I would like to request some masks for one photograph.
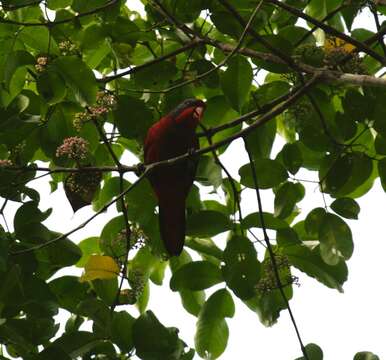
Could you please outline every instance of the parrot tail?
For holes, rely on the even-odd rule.
[[[185,235],[185,196],[176,196],[175,193],[172,199],[170,196],[163,196],[159,197],[159,224],[161,237],[167,251],[172,256],[178,256],[182,251],[184,245]]]

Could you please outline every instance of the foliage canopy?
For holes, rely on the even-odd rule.
[[[386,11],[384,1],[300,0],[196,0],[188,2],[173,0],[144,0],[145,17],[129,7],[131,3],[118,0],[53,0],[41,1],[12,0],[0,2],[0,177],[1,215],[9,221],[7,207],[12,201],[20,204],[12,223],[0,228],[0,340],[5,350],[0,359],[102,359],[189,360],[197,353],[201,358],[216,359],[225,351],[229,333],[226,319],[234,316],[234,297],[238,297],[269,327],[277,321],[282,311],[289,310],[295,279],[290,270],[296,268],[330,288],[341,291],[348,276],[347,262],[354,251],[353,237],[346,219],[358,219],[360,208],[355,199],[369,192],[378,176],[386,192],[386,81],[380,74],[386,63],[386,48],[382,39],[386,31],[380,19]],[[196,180],[187,202],[187,235],[185,251],[178,257],[166,259],[158,228],[156,201],[146,178],[150,168],[121,162],[127,151],[141,162],[144,135],[153,123],[187,97],[205,99],[207,106],[200,135],[201,151],[182,157],[200,156]],[[161,286],[168,267],[171,271],[170,289],[179,293],[184,309],[197,318],[194,349],[188,349],[175,328],[166,328],[147,307],[151,283]],[[74,211],[91,204],[94,214],[78,227],[60,235],[43,224],[52,212],[39,210],[40,194],[29,183],[41,176],[47,176],[52,191],[64,191]],[[69,237],[108,208],[115,206],[120,215],[106,223],[99,237],[90,237],[76,244]],[[239,166],[238,177],[232,177],[220,157],[235,139],[243,139],[249,162]],[[298,173],[312,175],[321,195],[319,205],[305,215],[296,204],[308,197]],[[257,196],[256,211],[243,217],[241,196],[246,189],[253,189]],[[377,32],[351,26],[364,9],[373,14]],[[323,359],[322,350],[315,344],[304,345],[298,336],[303,359]],[[68,265],[85,268],[83,277],[53,275]],[[274,194],[273,213],[267,212],[259,197],[262,189]],[[71,313],[61,333],[54,317],[61,308]],[[212,237],[227,232],[227,244],[223,249]],[[370,352],[357,353],[354,359],[379,359]],[[208,187],[218,194],[217,200],[205,199]],[[92,332],[80,329],[86,319],[92,321]],[[137,173],[137,180],[129,183],[126,174]],[[210,291],[215,284],[223,284],[219,291]],[[272,151],[274,145],[280,144],[280,151]]]

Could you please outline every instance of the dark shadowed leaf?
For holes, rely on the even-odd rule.
[[[177,329],[173,328],[167,328],[163,326],[151,311],[148,311],[143,314],[134,322],[133,329],[133,338],[137,356],[141,359],[146,360],[160,360],[165,359],[176,360],[180,359],[184,349],[184,343],[178,338]]]
[[[247,97],[249,93],[252,80],[253,76],[251,64],[244,57],[238,56],[233,56],[228,62],[228,67],[226,71],[222,74],[221,79],[221,86],[224,93],[228,100],[232,106],[236,111],[241,112],[242,107],[246,101]]]
[[[127,95],[118,96],[117,102],[117,106],[114,112],[114,121],[122,135],[130,139],[138,139],[142,140],[153,121],[153,114],[143,101]]]
[[[308,359],[311,360],[323,360],[323,352],[321,348],[317,345],[312,343],[305,345],[305,349]],[[295,360],[304,360],[307,358],[303,357],[300,357]]]
[[[227,245],[224,251],[224,258],[225,266],[223,270],[224,277],[227,284],[237,296],[244,300],[253,297],[255,294],[255,287],[260,279],[260,264],[257,259],[257,254],[255,248],[248,238],[240,236],[235,236],[227,242]]]
[[[319,227],[319,232],[320,250],[322,258],[328,265],[337,265],[342,257],[347,260],[352,256],[354,244],[353,243],[351,231],[347,224],[339,217],[333,214],[326,213]]]
[[[64,57],[59,57],[52,62],[52,65],[56,70],[64,79],[68,87],[73,91],[75,96],[81,105],[90,105],[94,103],[96,99],[97,85],[95,77],[91,69],[81,60],[77,57],[73,56],[66,56]]]
[[[380,358],[378,356],[371,352],[363,351],[365,352],[359,352],[355,355],[353,360],[380,360]]]
[[[356,201],[350,198],[344,197],[345,198],[340,198],[335,200],[330,206],[337,214],[349,219],[358,219],[358,215],[360,211],[360,207]]]
[[[259,188],[264,189],[275,187],[287,179],[288,177],[287,171],[284,168],[277,160],[267,159],[257,159],[254,161],[255,165],[255,169]],[[240,179],[240,183],[250,188],[255,188],[255,184],[253,180],[252,172],[250,164],[244,164],[239,170]]]
[[[311,250],[308,246],[298,244],[298,245],[284,247],[283,252],[288,258],[290,264],[294,266],[309,276],[314,278],[323,284],[331,288],[337,289],[338,291],[343,292],[342,286],[347,279],[348,271],[345,261],[341,260],[335,265],[328,265],[322,260],[318,246]]]
[[[280,219],[274,217],[274,215],[269,213],[264,212],[263,214],[263,218],[264,224],[266,228],[276,230],[286,228],[288,227],[288,224],[284,221]],[[260,213],[256,212],[248,215],[243,219],[242,224],[242,228],[245,229],[251,228],[253,227],[257,227],[261,228],[262,226],[261,218]]]
[[[201,237],[210,237],[218,234],[228,230],[231,228],[231,223],[228,217],[222,213],[217,211],[211,210],[203,210],[196,213],[191,214],[187,219],[187,225],[186,234],[190,236]]]
[[[279,218],[284,219],[290,216],[297,202],[301,201],[305,195],[305,191],[304,187],[299,183],[295,183],[287,182],[280,186],[275,195],[274,207],[275,211],[275,216]]]

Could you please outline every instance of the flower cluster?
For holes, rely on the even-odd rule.
[[[70,41],[66,40],[59,43],[59,49],[62,55],[66,56],[69,55],[75,54],[77,49],[77,46]]]
[[[12,161],[7,159],[0,159],[0,167],[8,167],[13,165]]]
[[[113,109],[116,103],[116,100],[114,96],[102,91],[97,93],[97,105],[95,106],[89,107],[87,111],[75,114],[73,122],[73,126],[79,131],[80,131],[83,125],[90,120],[95,119],[108,113],[112,109]]]
[[[43,72],[45,70],[48,63],[48,57],[44,56],[40,56],[36,59],[35,70],[39,72]]]
[[[59,157],[65,156],[73,160],[78,161],[86,159],[88,152],[88,147],[89,143],[84,139],[80,137],[76,136],[75,137],[71,137],[64,139],[63,144],[58,147],[56,151],[56,156]]]

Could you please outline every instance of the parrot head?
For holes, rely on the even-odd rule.
[[[198,124],[202,116],[205,109],[206,105],[203,101],[194,98],[190,98],[185,100],[181,103],[169,114],[174,120],[177,125],[185,126],[194,129]]]

